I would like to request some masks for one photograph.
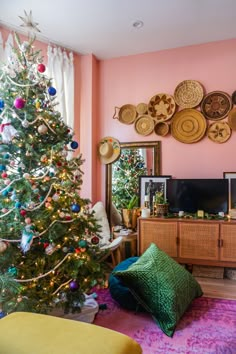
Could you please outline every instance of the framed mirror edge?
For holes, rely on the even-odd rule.
[[[150,141],[144,142],[138,141],[140,142],[120,142],[120,145],[121,149],[128,148],[153,148],[154,155],[153,166],[153,174],[156,175],[161,175],[161,141]],[[106,191],[105,189],[106,197],[106,210],[109,223],[110,225],[111,223],[111,213],[112,195],[111,191],[112,183],[112,164],[107,164],[106,167],[105,176]]]

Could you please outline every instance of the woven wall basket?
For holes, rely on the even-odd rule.
[[[115,112],[113,116],[113,119],[118,119],[121,123],[128,124],[132,124],[135,120],[137,116],[137,113],[136,108],[134,105],[130,104],[126,104],[119,108],[120,107],[115,107]],[[119,110],[118,115],[117,117],[117,110]]]
[[[207,125],[205,117],[198,110],[192,109],[184,109],[184,110],[177,112],[174,116],[171,123],[171,133],[174,138],[179,141],[185,143],[194,143],[200,140],[204,137],[206,131]]]
[[[135,122],[134,126],[137,133],[141,135],[146,136],[152,133],[154,129],[155,123],[153,118],[148,115],[143,115],[139,117],[138,117]]]
[[[184,80],[177,86],[174,92],[174,97],[176,104],[182,108],[193,108],[198,106],[201,102],[203,98],[204,93],[202,85],[198,82],[194,80]]]

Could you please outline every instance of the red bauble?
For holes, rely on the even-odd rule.
[[[40,65],[39,63],[37,68],[40,73],[41,73],[45,72],[46,68],[44,64],[41,63]]]
[[[27,212],[25,210],[21,210],[20,212],[21,216],[25,216]]]
[[[7,178],[8,176],[6,172],[4,172],[1,174],[2,178]]]
[[[93,238],[92,236],[91,242],[92,244],[97,245],[99,242],[99,237],[95,236]]]

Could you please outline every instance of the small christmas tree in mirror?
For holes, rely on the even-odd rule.
[[[51,80],[45,74],[46,67],[39,51],[34,51],[33,44],[35,39],[30,36],[28,41],[21,42],[15,33],[15,44],[8,62],[1,67],[0,98],[0,244],[0,311],[7,313],[18,311],[48,312],[55,305],[64,307],[65,311],[79,311],[84,299],[84,294],[97,284],[103,284],[105,276],[103,265],[99,260],[101,256],[98,244],[98,234],[99,228],[89,206],[89,200],[80,198],[80,191],[82,183],[82,168],[83,160],[81,154],[76,158],[68,159],[68,152],[78,148],[78,142],[73,139],[73,131],[65,124],[62,116],[56,109],[56,88],[52,87]]]

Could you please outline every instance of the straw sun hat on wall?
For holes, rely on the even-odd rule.
[[[101,162],[105,164],[109,164],[115,161],[119,158],[120,154],[120,144],[118,140],[112,137],[105,137],[99,142],[98,149],[98,154]]]

